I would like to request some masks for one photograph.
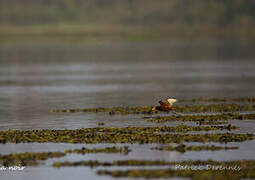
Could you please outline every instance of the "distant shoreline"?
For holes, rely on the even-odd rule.
[[[182,40],[204,40],[208,39],[221,40],[230,40],[246,44],[253,43],[255,39],[255,27],[239,29],[241,28],[231,26],[222,28],[212,25],[196,25],[188,26],[175,24],[171,25],[162,24],[157,26],[138,25],[116,24],[88,24],[84,25],[78,24],[49,24],[27,25],[22,25],[0,24],[0,44],[7,42],[13,42],[23,40],[23,39],[35,41],[47,41],[47,39],[61,42],[67,40],[76,40],[84,42],[109,41],[147,41],[155,41],[162,40],[166,41],[175,39]]]

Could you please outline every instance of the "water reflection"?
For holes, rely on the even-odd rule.
[[[50,65],[46,63],[25,65],[19,64],[6,64],[0,67],[1,74],[0,79],[1,102],[0,106],[1,112],[1,129],[12,128],[19,128],[23,125],[29,129],[34,128],[47,128],[49,125],[53,128],[58,128],[65,123],[69,124],[71,129],[73,123],[81,122],[85,126],[90,117],[84,114],[64,115],[57,115],[49,112],[51,108],[71,108],[92,107],[152,105],[157,103],[158,99],[169,96],[173,96],[178,98],[213,97],[229,97],[254,96],[255,84],[250,82],[255,81],[254,63],[247,64],[251,60],[233,61],[202,61],[198,60],[188,63],[185,61],[173,61],[157,63],[153,62],[147,62],[143,64],[131,62],[122,62],[118,63],[114,62],[103,62],[99,65],[96,63],[74,63],[71,65],[59,63]]]

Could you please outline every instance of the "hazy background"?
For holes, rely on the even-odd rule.
[[[8,63],[15,60],[21,63],[32,61],[29,57],[33,56],[33,63],[55,61],[57,56],[61,58],[63,62],[67,61],[66,56],[71,56],[73,61],[77,61],[76,56],[82,57],[82,61],[107,61],[115,59],[117,61],[130,61],[155,56],[157,60],[184,59],[253,59],[255,55],[254,51],[255,43],[255,2],[252,0],[196,0],[192,1],[188,0],[162,0],[158,1],[152,0],[88,0],[84,1],[80,0],[0,0],[0,62]],[[140,54],[134,58],[132,54]],[[117,50],[119,55],[114,55]],[[131,58],[126,55],[131,53]]]
[[[29,40],[45,37],[45,40],[73,40],[84,41],[107,40],[141,41],[156,40],[168,40],[177,39],[181,40],[214,39],[238,42],[247,45],[254,42],[255,34],[254,28],[255,26],[255,2],[252,0],[241,1],[243,0],[196,0],[192,1],[188,0],[162,0],[158,1],[150,0],[88,0],[84,1],[80,0],[0,0],[0,32],[1,37],[0,42],[5,43],[16,41],[17,36],[29,36]]]

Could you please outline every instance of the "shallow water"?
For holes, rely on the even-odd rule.
[[[144,48],[137,48],[138,45],[100,45],[96,46],[80,45],[76,48],[64,46],[19,45],[2,47],[0,58],[0,130],[15,129],[72,129],[94,127],[100,122],[105,122],[105,127],[112,126],[150,126],[154,124],[142,119],[143,115],[120,115],[110,116],[106,113],[75,113],[71,114],[50,112],[51,109],[68,108],[79,108],[125,106],[154,105],[159,99],[171,96],[180,99],[187,99],[201,97],[231,97],[229,98],[255,96],[255,61],[251,59],[196,59],[192,58],[187,55],[182,59],[174,59],[169,52],[171,48],[166,43],[160,44],[145,45]],[[255,155],[253,151],[255,147],[253,140],[241,143],[228,143],[232,145],[239,145],[239,150],[207,152],[189,152],[185,153],[153,151],[149,150],[152,145],[129,145],[133,151],[127,156],[114,154],[88,155],[69,155],[61,159],[75,160],[88,159],[98,159],[104,161],[129,158],[144,159],[160,159],[164,160],[207,159],[223,160],[240,159],[254,159]],[[85,177],[89,179],[112,179],[104,176],[96,176],[94,169],[80,167],[74,168],[65,168],[58,170],[49,166],[56,159],[49,159],[45,165],[34,167],[27,167],[25,171],[19,172],[12,172],[6,171],[0,173],[1,179],[45,179],[50,177],[56,179],[65,179]],[[79,144],[56,144],[50,143],[44,144],[33,143],[29,144],[0,144],[0,153],[43,151],[57,151],[84,146]],[[255,132],[254,128],[255,124],[253,120],[248,121],[233,121],[239,128],[232,132]],[[100,147],[112,145],[84,145],[88,147]],[[167,123],[174,126],[178,123]],[[111,49],[118,47],[115,52]]]

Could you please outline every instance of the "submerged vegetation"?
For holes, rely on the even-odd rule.
[[[152,150],[169,151],[176,151],[180,152],[193,151],[208,151],[225,150],[234,150],[239,148],[236,146],[217,146],[213,145],[209,146],[207,145],[195,146],[189,146],[182,144],[178,144],[180,145],[173,147],[175,146],[171,146],[157,147],[151,148]]]

